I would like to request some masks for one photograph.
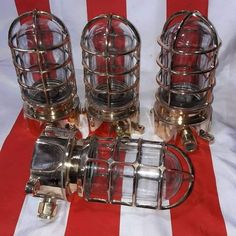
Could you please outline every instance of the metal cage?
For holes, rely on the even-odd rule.
[[[128,131],[123,129],[123,132],[131,133],[131,127],[135,127],[140,130],[144,128],[137,125],[139,120],[139,90],[140,68],[140,38],[138,33],[134,26],[126,19],[120,16],[109,14],[103,14],[92,19],[85,27],[82,33],[81,39],[82,57],[82,62],[84,69],[84,80],[86,96],[86,108],[89,120],[90,128],[94,130],[103,122],[110,122],[116,125],[121,122],[128,123]]]
[[[177,206],[186,200],[191,193],[194,181],[194,172],[191,161],[186,154],[174,145],[161,142],[138,139],[120,138],[100,138],[94,137],[79,140],[75,139],[73,132],[63,129],[57,129],[48,127],[36,142],[30,171],[31,173],[29,180],[26,186],[26,192],[31,193],[37,197],[43,197],[44,199],[40,206],[40,215],[44,218],[52,218],[55,212],[50,209],[55,209],[56,199],[62,199],[69,200],[76,195],[90,201],[155,209],[168,209]],[[51,205],[48,212],[46,209],[47,214],[43,214],[43,209],[47,208],[47,204]]]
[[[161,67],[156,79],[159,86],[156,95],[156,101],[154,107],[155,128],[158,135],[165,140],[169,140],[176,137],[177,134],[181,134],[184,147],[188,151],[193,151],[198,147],[193,133],[195,132],[211,140],[212,136],[207,134],[210,127],[212,112],[211,104],[213,100],[212,90],[215,85],[215,71],[217,64],[217,58],[218,50],[221,44],[219,40],[215,29],[211,22],[198,12],[181,11],[176,13],[169,18],[165,24],[161,35],[158,42],[161,47],[160,55],[157,59],[157,64]]]
[[[13,63],[15,67],[19,85],[21,90],[21,95],[24,102],[24,112],[25,116],[31,119],[46,122],[54,122],[71,116],[76,119],[79,102],[76,85],[74,68],[73,64],[71,48],[70,37],[67,29],[61,20],[55,16],[47,12],[34,10],[23,14],[14,20],[9,29],[8,41],[12,54]]]

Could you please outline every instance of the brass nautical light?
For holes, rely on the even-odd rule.
[[[84,70],[84,79],[86,98],[86,108],[90,129],[92,131],[96,130],[103,122],[107,122],[111,124],[111,129],[115,130],[119,136],[129,136],[133,131],[143,132],[144,127],[139,125],[139,91],[140,69],[140,37],[134,26],[126,19],[120,16],[112,14],[104,14],[96,17],[87,23],[82,33],[81,39],[82,57],[82,62]]]
[[[180,11],[171,16],[164,25],[163,30],[158,42],[161,47],[161,51],[156,63],[160,66],[160,70],[156,78],[159,87],[156,93],[156,101],[154,107],[155,131],[163,140],[168,141],[177,137],[178,135],[181,136],[182,143],[186,151],[192,151],[196,150],[197,146],[195,135],[199,135],[210,141],[214,139],[208,132],[210,128],[212,115],[212,106],[213,96],[212,91],[215,84],[215,72],[217,64],[217,58],[218,50],[221,44],[219,40],[215,29],[211,22],[197,11],[192,12],[188,11]]]
[[[161,142],[140,139],[120,138],[99,138],[94,136],[86,139],[77,139],[73,130],[59,128],[47,127],[36,142],[32,159],[29,181],[26,186],[26,192],[32,194],[36,197],[42,197],[43,199],[39,206],[39,217],[48,219],[52,218],[56,213],[57,199],[62,199],[70,201],[74,197],[81,197],[88,201],[92,201],[111,204],[119,204],[123,205],[163,210],[175,207],[184,202],[191,192],[194,180],[194,173],[191,161],[186,154],[174,145]]]
[[[13,63],[15,67],[23,101],[23,108],[25,117],[31,120],[35,120],[44,123],[49,123],[64,120],[77,124],[78,120],[79,99],[77,93],[76,83],[71,48],[70,37],[67,29],[61,20],[55,16],[47,12],[34,10],[23,14],[16,18],[12,23],[9,29],[8,41],[12,54]]]

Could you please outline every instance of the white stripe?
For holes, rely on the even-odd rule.
[[[1,31],[0,38],[0,46],[1,50],[0,57],[0,63],[3,64],[9,64],[10,61],[11,63],[11,55],[10,50],[7,45],[8,45],[8,30],[12,22],[18,15],[15,5],[15,2],[13,1],[1,1],[0,16],[0,20],[1,24],[0,25],[0,33]]]
[[[155,78],[159,70],[159,68],[156,63],[156,59],[160,51],[160,47],[157,43],[157,37],[161,34],[163,26],[166,20],[166,1],[159,1],[151,0],[144,4],[143,0],[126,0],[127,6],[127,16],[128,20],[132,23],[140,34],[141,42],[141,60],[140,62],[141,66],[140,89],[140,124],[145,125],[145,134],[141,137],[148,139],[155,139],[161,140],[154,133],[153,123],[150,115],[150,111],[154,105],[155,97],[155,93],[157,88],[157,84]],[[134,134],[133,137],[137,137]]]
[[[141,208],[137,208],[122,206],[121,208],[120,231],[120,236],[158,236],[168,236],[172,235],[171,227],[170,222],[170,215],[169,211],[162,211],[146,209]]]
[[[132,22],[139,32],[141,37],[141,71],[143,72],[141,75],[140,98],[141,104],[141,123],[145,125],[146,130],[143,138],[154,139],[154,131],[153,126],[151,123],[150,114],[150,110],[153,105],[155,97],[155,91],[157,87],[155,80],[155,77],[158,71],[158,67],[155,62],[159,51],[159,47],[156,41],[157,38],[160,34],[164,23],[166,19],[166,1],[158,1],[152,0],[145,3],[141,0],[127,0],[127,18]],[[121,236],[135,235],[136,236],[157,236],[155,235],[161,236],[172,235],[170,215],[170,211],[162,211],[129,207],[121,206],[120,233]]]
[[[236,174],[236,106],[235,108],[236,98],[235,94],[236,90],[236,82],[235,78],[236,72],[236,41],[235,39],[236,35],[235,30],[236,16],[235,12],[236,8],[236,2],[232,0],[227,1],[227,4],[219,0],[209,0],[209,18],[214,25],[223,43],[220,50],[219,65],[216,76],[217,84],[214,90],[214,97],[215,97],[213,105],[214,112],[213,117],[213,128],[212,132],[215,136],[215,142],[211,147],[214,170],[216,177],[218,193],[220,204],[227,230],[227,234],[230,236],[236,235],[236,223],[235,216],[236,208],[235,204]]]
[[[0,150],[3,144],[3,143],[10,131],[17,117],[22,106],[20,95],[20,90],[17,82],[17,78],[15,70],[12,62],[10,50],[7,45],[8,45],[8,30],[12,21],[18,16],[15,5],[14,1],[2,1],[0,9],[0,47],[1,51],[0,56]]]
[[[141,71],[146,72],[153,72],[153,78],[141,78],[150,85],[153,85],[155,82],[155,76],[159,69],[156,63],[156,58],[159,52],[160,48],[157,43],[157,38],[160,34],[162,30],[164,24],[166,20],[166,1],[160,1],[150,0],[144,4],[143,0],[126,0],[127,4],[127,17],[134,25],[138,31],[140,35],[141,39]]]
[[[87,5],[86,0],[63,0],[59,2],[56,0],[49,0],[50,4],[51,12],[63,21],[67,28],[70,34],[72,47],[73,60],[76,73],[77,88],[77,92],[80,99],[81,105],[82,106],[84,105],[85,95],[83,79],[82,58],[82,51],[80,45],[81,34],[83,29],[87,23]],[[84,115],[80,115],[80,130],[83,136],[83,137],[87,137],[89,132],[88,129],[87,119]]]
[[[58,206],[57,214],[55,218],[52,220],[44,220],[37,217],[38,205],[41,200],[42,199],[32,197],[32,196],[27,195],[24,202],[18,221],[15,231],[14,236],[27,236],[52,235],[63,236],[65,232],[67,220],[69,212],[69,203],[68,203],[64,201],[59,201],[57,202]]]
[[[80,41],[82,31],[84,27],[87,22],[87,9],[86,0],[63,0],[61,1],[53,0],[48,1],[50,2],[51,12],[61,19],[67,27],[70,34],[71,40],[73,57],[74,61],[74,65],[76,69],[82,69],[81,58],[82,58],[81,54]],[[80,79],[82,82],[82,76]]]

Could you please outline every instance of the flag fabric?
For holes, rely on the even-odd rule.
[[[234,28],[236,20],[236,2],[232,0],[225,1],[215,0],[164,0],[160,1],[122,0],[117,1],[101,0],[60,0],[43,0],[39,1],[27,0],[12,0],[8,1],[0,0],[0,145],[0,171],[1,175],[0,182],[1,195],[0,206],[0,235],[4,236],[13,235],[21,236],[34,235],[89,235],[154,236],[167,236],[171,235],[192,236],[208,235],[221,236],[227,235],[232,236],[236,235],[235,199],[236,189],[236,98],[234,94],[236,90],[235,74],[236,70],[236,32]],[[155,77],[159,69],[155,61],[160,49],[156,41],[168,16],[179,10],[198,10],[213,23],[222,41],[219,56],[219,64],[216,74],[217,85],[214,89],[214,93],[212,133],[215,137],[215,142],[211,145],[199,139],[200,146],[199,150],[190,155],[196,174],[195,186],[191,195],[182,205],[175,209],[162,211],[121,206],[114,206],[96,203],[88,203],[81,199],[77,199],[71,203],[63,201],[58,202],[59,209],[56,217],[53,221],[42,220],[37,217],[37,210],[40,199],[25,195],[24,188],[29,175],[31,157],[36,137],[32,136],[27,129],[22,111],[22,102],[7,40],[8,30],[12,21],[19,15],[34,9],[48,11],[60,18],[66,25],[70,33],[79,97],[83,105],[84,99],[84,90],[81,57],[80,38],[83,28],[88,21],[97,15],[104,13],[114,13],[128,18],[131,23],[136,27],[141,37],[141,70],[140,93],[141,122],[146,128],[143,138],[155,140],[159,138],[154,134],[154,129],[150,115],[150,110],[153,106],[157,87]],[[87,127],[83,127],[82,132],[84,136],[88,135]],[[82,124],[86,123],[85,117],[81,117]]]

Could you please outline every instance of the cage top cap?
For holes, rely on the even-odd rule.
[[[212,52],[217,50],[220,46],[221,42],[217,34],[216,30],[211,22],[198,11],[179,11],[169,17],[164,26],[160,37],[157,42],[165,49],[174,53],[187,55],[190,54],[204,54]]]
[[[25,13],[16,18],[12,23],[9,29],[8,35],[8,39],[9,47],[13,48],[19,51],[28,51],[30,50],[35,51],[39,51],[52,50],[59,47],[63,45],[69,41],[69,34],[67,29],[63,22],[59,18],[52,14],[44,11],[33,10]]]
[[[140,37],[135,27],[125,18],[117,15],[111,14],[102,14],[90,20],[84,28],[81,38],[81,47],[87,52],[92,54],[105,56],[114,55],[123,55],[134,52],[140,45]]]

